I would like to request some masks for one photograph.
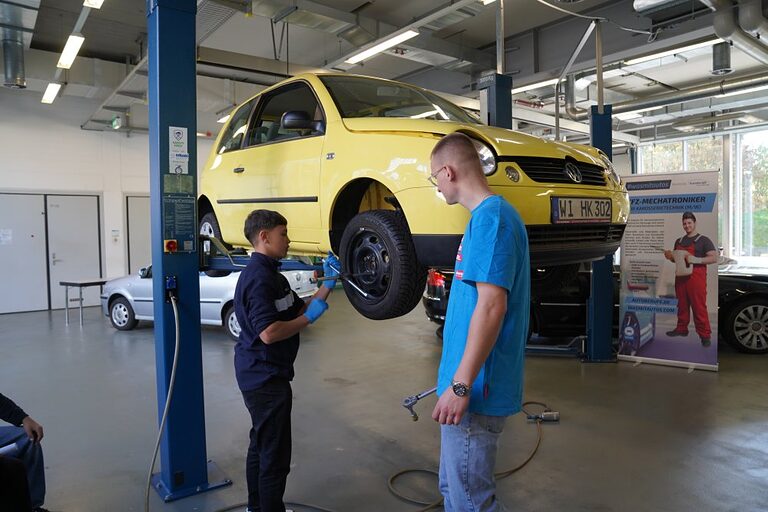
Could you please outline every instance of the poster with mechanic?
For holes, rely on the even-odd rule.
[[[622,241],[619,328],[619,359],[712,370],[717,370],[717,327],[718,293],[717,264],[719,255],[717,202],[718,172],[683,172],[671,174],[634,175],[625,179],[630,198],[630,218]]]

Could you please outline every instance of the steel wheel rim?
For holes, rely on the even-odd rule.
[[[128,309],[123,303],[118,303],[112,306],[112,310],[111,317],[116,326],[123,327],[128,324],[129,314]]]
[[[379,300],[385,296],[391,283],[392,264],[390,252],[380,235],[373,231],[362,228],[352,240],[348,266],[353,274],[366,274],[354,278],[357,285],[370,295],[372,299]]]
[[[211,237],[215,235],[212,224],[211,223],[206,221],[201,224],[200,229],[200,234]]]
[[[740,310],[736,316],[733,327],[733,334],[740,345],[753,350],[764,350],[768,348],[768,306],[758,304],[748,306]]]
[[[231,334],[235,336],[235,337],[239,337],[241,330],[235,314],[233,313],[228,316],[227,326]]]

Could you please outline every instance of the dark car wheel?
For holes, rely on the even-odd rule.
[[[765,299],[757,298],[751,298],[735,304],[728,313],[722,334],[727,342],[738,351],[755,354],[768,353],[768,303]]]
[[[340,255],[343,269],[348,274],[365,274],[353,278],[354,282],[368,297],[364,296],[344,279],[343,285],[348,298],[356,310],[368,318],[379,320],[397,317],[408,313],[418,304],[425,286],[427,274],[426,269],[418,263],[415,250],[407,224],[401,212],[389,210],[373,210],[360,213],[351,220],[344,230],[341,241]]]
[[[123,297],[118,297],[111,303],[109,311],[110,313],[109,318],[113,327],[119,330],[130,330],[136,327],[138,322],[135,318],[134,310],[127,299]]]
[[[215,237],[223,243],[227,249],[231,249],[232,246],[223,242],[220,228],[214,212],[208,212],[200,219],[199,228],[199,233],[203,235]],[[219,270],[206,270],[205,273],[210,277],[223,277],[229,275],[231,271]]]
[[[241,328],[236,317],[235,311],[233,306],[230,306],[224,316],[223,320],[225,329],[227,333],[230,337],[236,341],[239,340],[239,336],[241,331]]]

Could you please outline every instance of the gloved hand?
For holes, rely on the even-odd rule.
[[[341,269],[341,264],[337,257],[335,256],[329,251],[328,256],[324,259],[323,263],[323,267],[324,277],[337,277]],[[331,279],[323,282],[323,285],[328,288],[333,289],[336,284],[336,279]]]
[[[304,316],[308,319],[310,324],[314,323],[328,308],[328,304],[324,300],[320,299],[313,299],[309,304],[305,312],[304,311]]]
[[[687,256],[686,254],[686,259],[689,264],[701,264],[701,262],[702,258],[694,256],[695,255],[688,254]]]

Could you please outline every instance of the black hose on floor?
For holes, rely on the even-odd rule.
[[[388,480],[388,488],[391,493],[398,498],[408,503],[424,506],[416,512],[427,512],[439,508],[443,506],[443,498],[432,502],[407,496],[395,488],[394,482],[400,477],[407,474],[420,473],[430,474],[439,477],[438,473],[434,470],[419,468],[408,468],[399,471],[390,476]],[[518,471],[528,464],[535,456],[541,444],[543,438],[542,421],[538,416],[533,414],[526,410],[526,406],[531,405],[535,405],[542,406],[546,412],[550,410],[548,406],[541,402],[529,401],[522,404],[522,412],[529,418],[533,417],[537,428],[537,438],[536,443],[530,453],[524,461],[518,465],[510,469],[495,473],[494,477],[496,481],[500,480],[509,476]]]

